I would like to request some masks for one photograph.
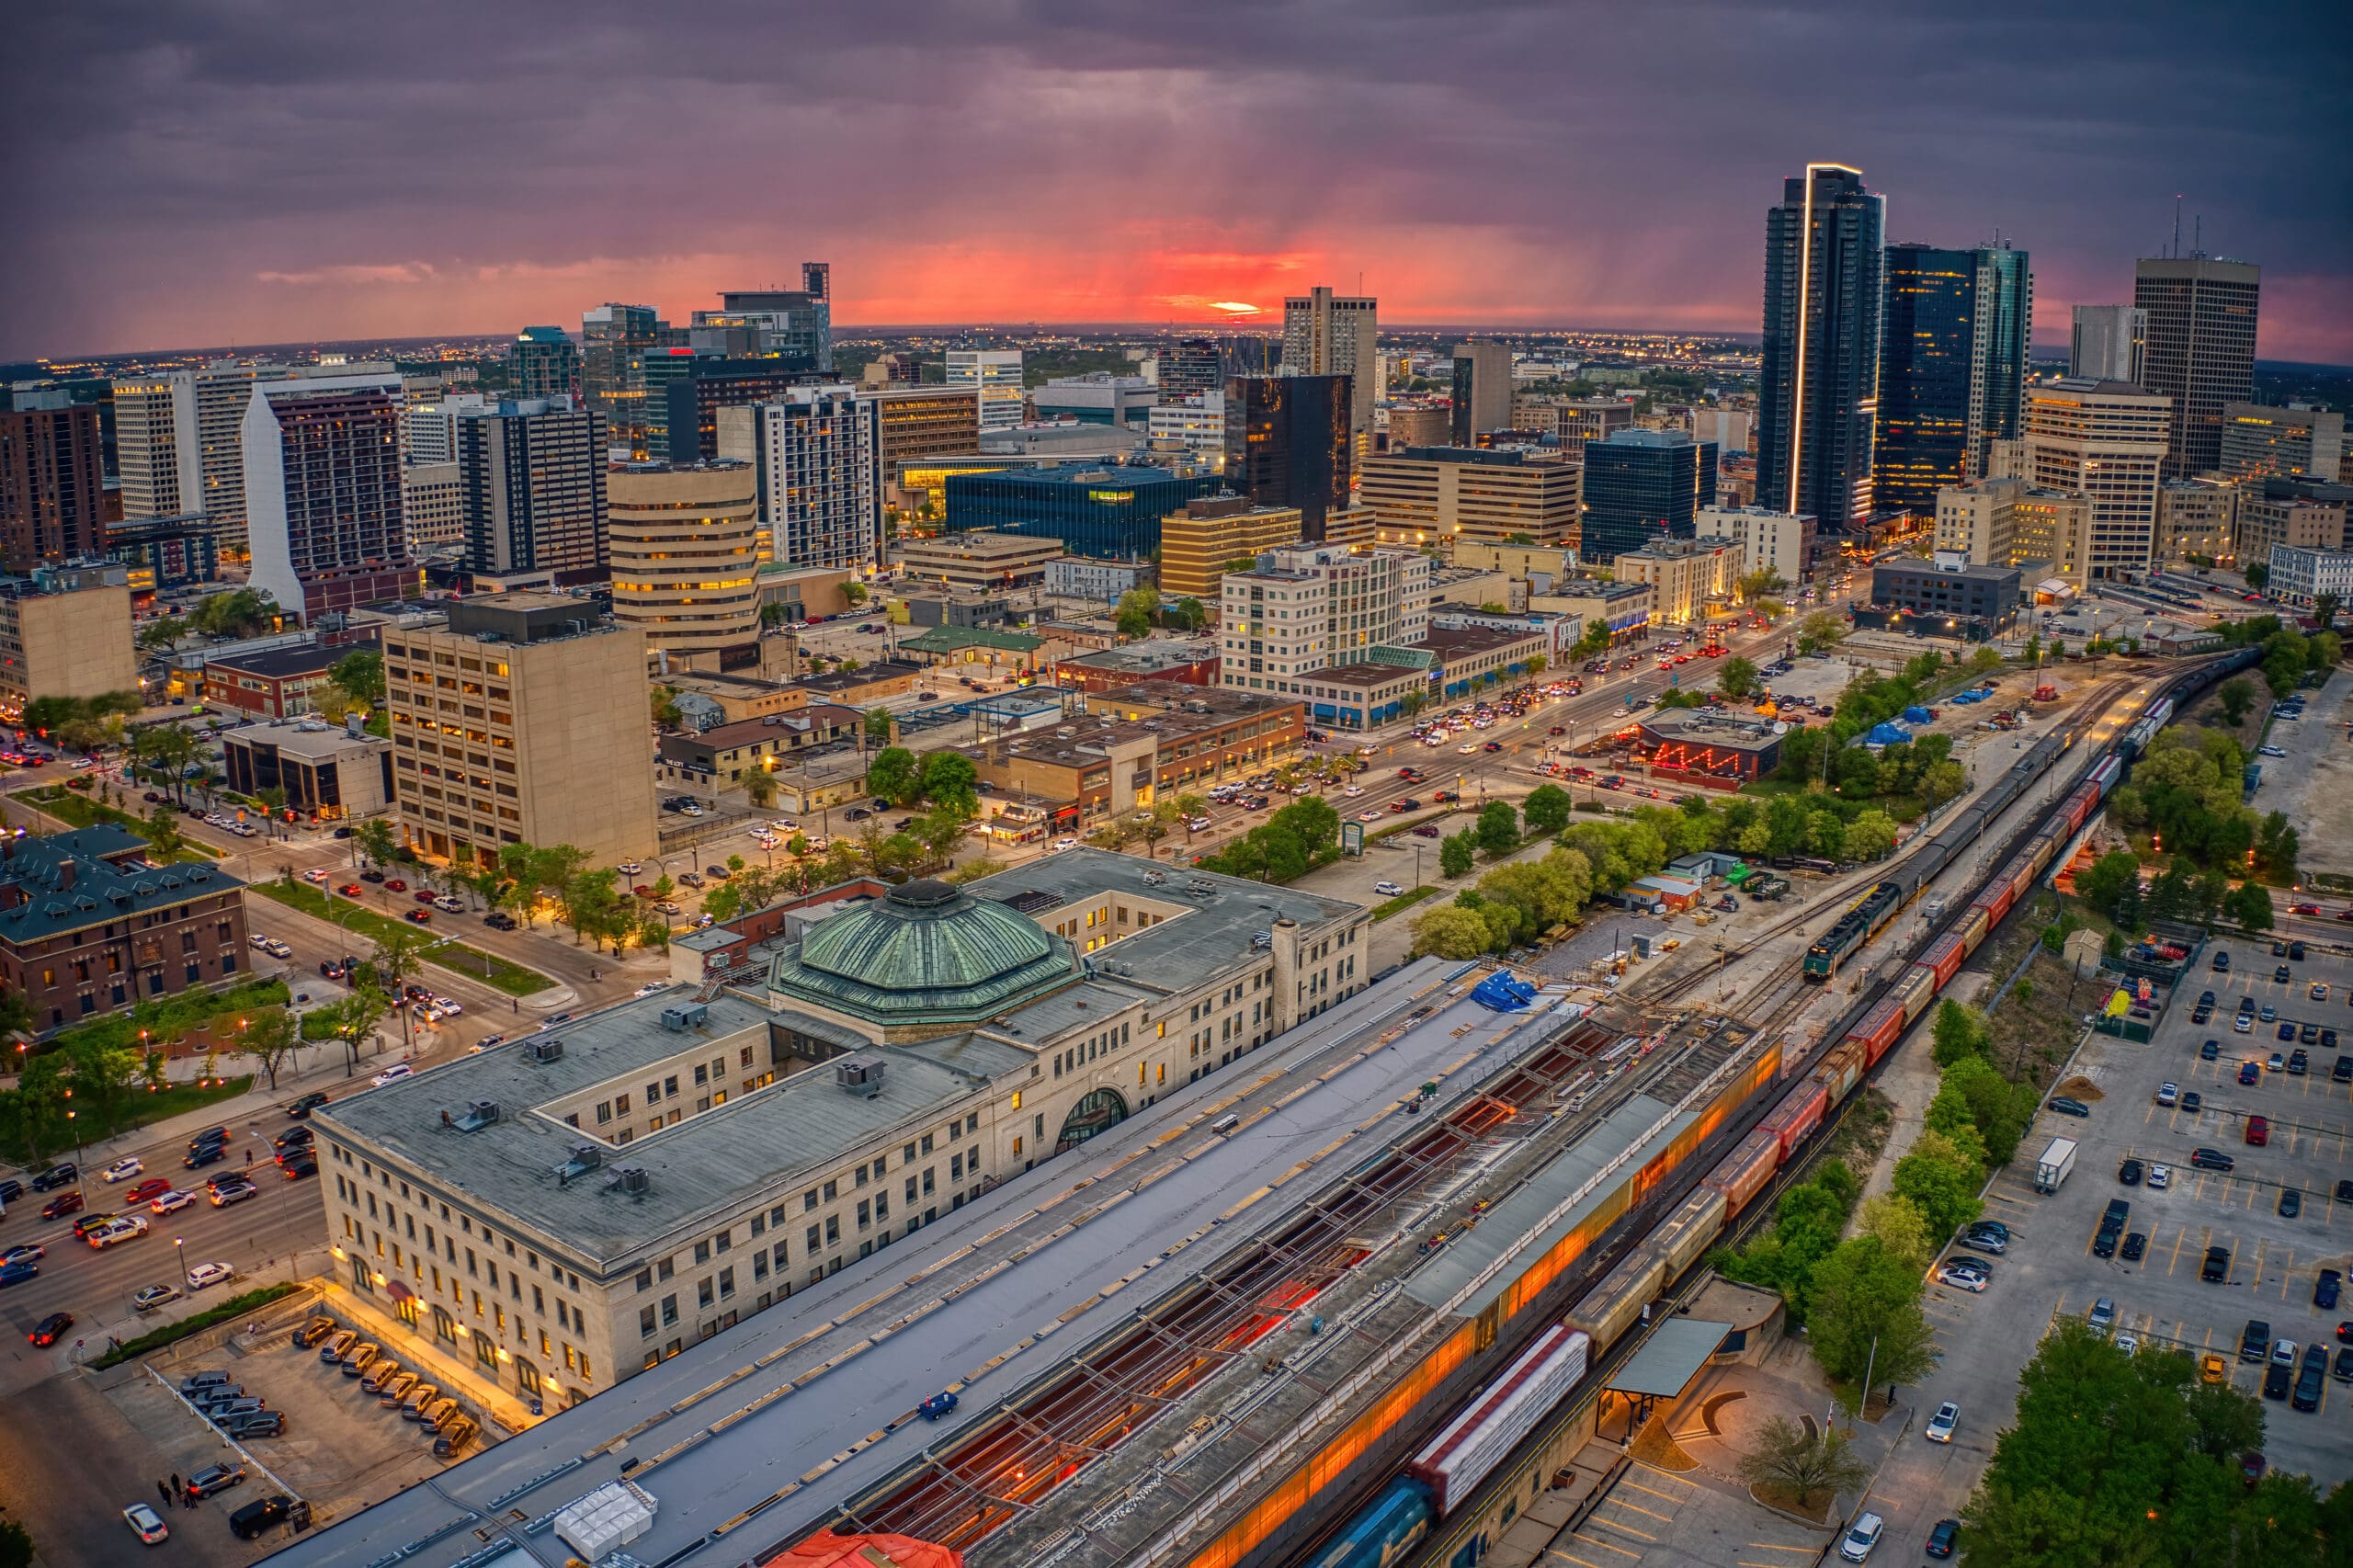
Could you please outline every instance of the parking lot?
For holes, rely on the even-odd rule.
[[[2095,1034],[2077,1057],[2073,1092],[2091,1107],[2084,1119],[2044,1111],[1988,1196],[1987,1212],[2017,1232],[1983,1297],[1934,1287],[1938,1312],[1957,1326],[1974,1316],[1998,1316],[2032,1336],[2024,1316],[2086,1315],[2103,1297],[2114,1302],[2118,1332],[2224,1358],[2232,1384],[2259,1394],[2264,1367],[2237,1358],[2241,1335],[2251,1319],[2268,1324],[2270,1337],[2328,1346],[2335,1372],[2340,1324],[2353,1319],[2353,1300],[2325,1310],[2314,1300],[2323,1269],[2344,1274],[2353,1261],[2353,1205],[2338,1184],[2353,1179],[2353,1085],[2331,1076],[2339,1050],[2353,1051],[2353,954],[2312,945],[2302,961],[2273,954],[2270,942],[2226,938],[2200,955],[2146,1045]],[[2265,1399],[2267,1454],[2274,1465],[2310,1472],[2325,1489],[2353,1475],[2353,1450],[2339,1432],[2353,1385],[2330,1376],[2317,1413],[2294,1412],[2286,1399]],[[2055,1195],[2033,1192],[2035,1159],[2052,1139],[2065,1136],[2079,1144],[2075,1169]],[[2096,1246],[2103,1210],[2119,1198],[2131,1206],[2112,1257]],[[2287,1070],[2307,1026],[2339,1030],[2344,1045],[2307,1044],[2308,1071]],[[2277,1015],[2240,1034],[2233,1027],[2242,996]],[[2165,1083],[2200,1097],[2197,1109],[2159,1103]],[[2206,1025],[2191,1021],[2200,993],[2211,988],[2217,1003]],[[2228,1160],[2228,1169],[2199,1169],[2191,1160],[2200,1149]],[[2128,1159],[2142,1163],[2137,1184],[2120,1179]],[[2230,952],[2230,972],[2210,968],[2216,949]],[[2204,1278],[2212,1248],[2222,1278]],[[2001,1294],[2012,1303],[1994,1313],[1985,1305]],[[2252,1061],[2254,1083],[2241,1085],[2242,1063]]]
[[[2353,676],[2338,670],[2319,690],[2306,691],[2300,719],[2275,717],[2265,734],[2265,743],[2284,755],[2257,757],[2262,772],[2252,804],[2259,812],[2281,811],[2298,826],[2302,843],[2299,862],[2306,871],[2353,872],[2353,744],[2348,744],[2346,726],[2353,721]]]

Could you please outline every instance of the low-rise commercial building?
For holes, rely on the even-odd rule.
[[[129,1009],[139,1003],[244,979],[248,934],[241,881],[212,864],[157,865],[146,858],[146,840],[108,824],[66,833],[0,839],[0,983],[25,997],[31,1030],[43,1035],[85,1018]]]
[[[1061,555],[1047,563],[1046,592],[1055,597],[1083,598],[1108,604],[1137,589],[1154,585],[1155,570],[1150,561],[1107,561],[1085,556]]]
[[[285,791],[287,808],[319,821],[339,821],[374,816],[391,809],[392,742],[360,730],[356,717],[338,726],[313,720],[244,724],[221,734],[228,789],[249,797],[272,787]]]
[[[1557,666],[1569,657],[1583,636],[1583,621],[1575,614],[1546,609],[1498,610],[1448,601],[1433,607],[1430,619],[1433,629],[1447,631],[1481,629],[1534,635],[1543,639],[1542,652],[1552,665]]]
[[[972,759],[981,778],[998,796],[1042,805],[1056,830],[1088,827],[1152,807],[1164,793],[1199,792],[1220,781],[1243,778],[1296,756],[1306,728],[1301,701],[1153,683],[1086,699],[1087,712],[1054,728],[1026,732],[957,748]]]
[[[863,720],[858,709],[832,703],[812,703],[780,714],[723,724],[694,733],[664,736],[659,744],[660,774],[662,780],[691,782],[710,790],[735,787],[752,771],[773,771],[779,759],[806,748],[856,737]]]
[[[1137,642],[1078,654],[1062,660],[1056,668],[1061,683],[1091,692],[1108,692],[1123,689],[1140,682],[1165,681],[1191,686],[1213,687],[1218,684],[1220,655],[1215,641],[1148,640]]]
[[[1775,769],[1779,764],[1780,735],[1774,722],[1746,715],[1702,708],[1665,710],[1647,714],[1637,726],[1647,764],[1656,773],[1728,787],[1754,780]]]
[[[938,626],[899,642],[899,653],[918,663],[939,668],[945,675],[1004,678],[1035,674],[1052,659],[1046,638],[979,627]]]
[[[2323,595],[2333,597],[2339,604],[2353,603],[2353,551],[2341,548],[2317,548],[2282,544],[2270,548],[2266,589],[2273,597],[2307,609]]]
[[[1304,514],[1296,506],[1261,506],[1234,495],[1221,495],[1193,500],[1162,520],[1159,578],[1165,603],[1189,596],[1214,608],[1219,601],[1222,582],[1228,564],[1302,543]],[[1327,532],[1338,530],[1337,513],[1327,516]],[[1351,542],[1330,538],[1327,542]]]
[[[203,672],[203,699],[208,704],[254,719],[290,719],[313,712],[316,688],[329,683],[332,666],[355,650],[350,646],[312,642],[284,648],[207,659]]]
[[[1414,650],[1428,655],[1432,696],[1450,701],[1475,694],[1483,689],[1514,683],[1530,675],[1529,660],[1547,653],[1547,637],[1542,632],[1478,627],[1446,630],[1434,628]]]
[[[1648,582],[1623,582],[1590,577],[1570,577],[1551,585],[1551,592],[1530,594],[1529,608],[1579,616],[1584,627],[1607,626],[1613,641],[1644,635],[1651,627],[1656,593]]]
[[[1362,502],[1375,515],[1376,542],[1414,548],[1461,540],[1574,547],[1578,541],[1583,469],[1554,452],[1455,446],[1406,448],[1370,457],[1363,465]]]
[[[1030,534],[995,531],[971,531],[903,540],[896,547],[901,578],[907,585],[938,584],[953,588],[994,594],[1045,585],[1048,564],[1065,553],[1060,540]]]
[[[1661,539],[1641,549],[1621,553],[1614,558],[1613,569],[1620,581],[1647,585],[1653,591],[1651,616],[1654,624],[1682,625],[1704,620],[1713,607],[1728,607],[1742,572],[1742,548],[1724,538]]]
[[[2017,621],[2022,574],[2012,567],[1972,564],[1956,552],[1939,552],[1932,562],[1897,561],[1873,567],[1870,608],[1881,625],[1923,636],[1938,636],[1982,642],[2005,634]],[[1863,624],[1864,612],[1858,611],[1858,624]]]
[[[2330,550],[2345,547],[2347,504],[2353,502],[2353,488],[2333,483],[2277,476],[2245,481],[2240,490],[2236,539],[2242,561],[2266,561],[2276,547]]]
[[[0,717],[19,717],[28,702],[40,697],[88,698],[139,689],[138,662],[133,644],[128,568],[119,566],[40,568],[27,577],[0,577]]]

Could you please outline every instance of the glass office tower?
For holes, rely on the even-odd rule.
[[[1804,175],[1785,180],[1783,199],[1768,211],[1759,406],[1756,430],[1757,504],[1819,517],[1824,528],[1860,528],[1873,511],[1874,433],[1880,381],[1884,198],[1867,191],[1859,170],[1834,165],[1808,165]]]

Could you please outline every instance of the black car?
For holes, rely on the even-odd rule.
[[[2332,1375],[2339,1381],[2353,1381],[2353,1346],[2343,1346],[2337,1349]]]
[[[484,923],[493,928],[502,930],[513,930],[517,928],[517,924],[513,917],[500,911],[493,911],[484,915]]]
[[[2217,1245],[2208,1247],[2202,1265],[2200,1277],[2202,1281],[2216,1283],[2226,1281],[2230,1266],[2230,1253],[2227,1248]]]
[[[2097,1234],[2091,1248],[2094,1256],[2104,1259],[2114,1257],[2120,1233],[2119,1230],[2103,1226]]]
[[[2088,1118],[2091,1108],[2084,1102],[2068,1096],[2057,1096],[2048,1102],[2048,1109],[2057,1113],[2080,1118]]]
[[[2338,1083],[2353,1081],[2353,1055],[2341,1054],[2336,1057],[2332,1069],[2332,1080]],[[2353,994],[2353,990],[2348,990],[2348,994]]]
[[[38,1347],[46,1347],[55,1345],[72,1327],[75,1320],[70,1312],[59,1312],[48,1315],[36,1324],[28,1335],[28,1342]]]
[[[256,1540],[265,1530],[290,1518],[296,1506],[291,1498],[280,1493],[246,1505],[232,1514],[229,1522],[233,1534],[243,1540]]]
[[[2146,1237],[2143,1233],[2134,1232],[2125,1236],[2120,1255],[2127,1261],[2138,1261],[2143,1257],[2146,1247]]]
[[[2138,1158],[2127,1158],[2121,1163],[2118,1178],[2121,1184],[2129,1186],[2139,1186],[2143,1178],[2143,1165]]]
[[[2291,940],[2288,945],[2288,956],[2291,961],[2303,961],[2305,958],[2305,944],[2301,940]]]
[[[281,1163],[281,1174],[288,1181],[314,1176],[318,1174],[318,1165],[311,1151],[305,1150],[296,1154],[282,1158]]]
[[[2202,1044],[2200,1051],[2200,1059],[2210,1062],[2219,1060],[2219,1040],[2208,1039]]]
[[[1930,1532],[1926,1544],[1926,1554],[1932,1558],[1944,1559],[1950,1558],[1955,1551],[1961,1526],[1957,1519],[1948,1517],[1938,1522]]]
[[[78,1167],[74,1162],[62,1162],[38,1174],[32,1181],[32,1191],[44,1192],[73,1186],[80,1180]]]
[[[2262,1362],[2269,1357],[2271,1346],[2271,1327],[2266,1320],[2248,1320],[2244,1327],[2238,1355],[2241,1362]]]
[[[2342,1277],[2340,1270],[2324,1267],[2318,1274],[2313,1293],[2313,1301],[2316,1308],[2323,1310],[2332,1310],[2336,1306],[2340,1296]]]
[[[2274,1400],[2288,1399],[2294,1376],[2293,1369],[2286,1362],[2273,1362],[2267,1369],[2262,1390],[2264,1397]]]
[[[313,1109],[329,1103],[329,1097],[325,1093],[313,1091],[300,1096],[287,1106],[287,1114],[290,1119],[305,1119]]]
[[[2197,1004],[2199,1006],[2210,1008],[2215,1005],[2217,999],[2214,992],[2210,989],[2201,993]]]
[[[314,1142],[314,1132],[307,1127],[298,1127],[283,1133],[273,1139],[273,1148],[281,1153],[292,1148],[307,1147]]]
[[[377,869],[371,868],[358,873],[360,881],[371,883],[383,883],[386,880],[386,873]]]
[[[200,1132],[190,1139],[187,1147],[192,1152],[204,1145],[225,1143],[229,1138],[229,1132],[225,1126],[217,1125]]]
[[[2280,1218],[2297,1218],[2301,1212],[2301,1191],[2290,1187],[2282,1191],[2278,1200],[2276,1212]]]
[[[2291,978],[2291,972],[2287,965],[2282,964],[2275,967],[2274,981],[2280,983],[2289,983]]]
[[[2302,1354],[2291,1401],[2291,1408],[2302,1412],[2317,1411],[2327,1367],[2328,1356],[2325,1346],[2315,1343],[2306,1346]]]
[[[21,1183],[12,1178],[0,1180],[0,1205],[15,1203],[22,1197],[25,1190]]]
[[[203,1145],[192,1151],[183,1161],[184,1168],[196,1169],[224,1160],[227,1153],[225,1144],[213,1143]]]
[[[2211,1148],[2200,1147],[2193,1151],[2189,1163],[2193,1168],[2216,1172],[2227,1173],[2234,1169],[2234,1160],[2232,1156]]]

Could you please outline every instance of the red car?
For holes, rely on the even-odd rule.
[[[414,895],[416,902],[420,903],[431,903],[438,895],[430,889],[417,889]]]
[[[172,1189],[172,1182],[160,1178],[153,1178],[138,1184],[126,1194],[124,1201],[128,1207],[146,1202]]]
[[[405,918],[411,922],[422,926],[430,924],[431,911],[422,908],[415,908],[405,913]]]
[[[356,898],[362,896],[364,890],[361,884],[355,882],[341,884],[336,890],[340,895]]]
[[[393,892],[407,892],[407,885],[404,880],[393,878],[386,881],[382,885],[386,891]]]

